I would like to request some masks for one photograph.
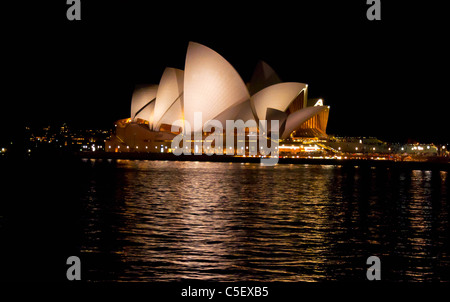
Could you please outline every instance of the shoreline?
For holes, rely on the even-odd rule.
[[[400,161],[386,160],[364,159],[340,159],[296,158],[279,158],[278,164],[300,164],[323,165],[349,166],[370,167],[399,168],[418,170],[435,170],[450,171],[450,160],[443,158],[441,160],[427,161]],[[76,152],[74,155],[79,158],[94,159],[138,160],[182,161],[215,162],[254,163],[260,163],[260,157],[242,157],[222,155],[184,155],[176,156],[170,153],[136,153],[126,152],[122,153],[102,152]]]
[[[17,164],[38,163],[43,164],[67,160],[74,163],[74,160],[84,159],[105,160],[136,160],[169,161],[214,162],[243,163],[248,163],[261,164],[260,157],[242,157],[222,155],[184,155],[176,156],[171,153],[139,153],[125,152],[121,153],[105,152],[91,152],[87,151],[81,152],[67,152],[36,152],[32,154],[28,154],[5,156],[0,157],[0,164]],[[348,167],[354,167],[369,168],[374,167],[413,170],[429,170],[450,171],[450,158],[431,158],[427,161],[401,161],[387,160],[365,159],[337,159],[315,158],[279,158],[278,164],[313,165],[326,165]]]

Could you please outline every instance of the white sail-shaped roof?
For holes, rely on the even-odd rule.
[[[161,118],[157,124],[154,124],[154,127],[153,127],[155,131],[159,131],[160,126],[163,124],[172,125],[178,120],[182,120],[183,118],[182,103],[183,105],[183,96],[181,96],[169,107],[165,113]]]
[[[283,111],[271,108],[267,108],[266,115],[266,117],[268,121],[273,120],[279,120],[281,125],[286,119],[288,115]]]
[[[135,90],[133,92],[131,104],[131,119],[134,120],[136,116],[136,115],[144,106],[148,105],[151,101],[155,99],[157,93],[158,87],[158,85],[144,85],[140,86],[136,86]]]
[[[173,68],[166,68],[161,78],[156,96],[156,103],[154,111],[154,128],[158,129],[162,122],[161,119],[171,107],[174,103],[181,98],[183,91],[184,72],[181,70]]]
[[[259,61],[256,66],[249,85],[249,91],[251,95],[255,94],[259,91],[274,84],[281,83],[280,79],[273,69],[264,61]]]
[[[288,82],[273,85],[265,88],[252,96],[251,101],[254,107],[254,109],[259,120],[265,120],[267,108],[271,108],[276,109],[281,111],[285,111],[288,107],[291,102],[296,98],[301,91],[307,87],[307,85],[302,83]]]
[[[226,120],[231,120],[235,121],[238,120],[242,120],[245,122],[249,121],[247,120],[252,120],[256,121],[256,119],[253,114],[250,104],[250,100],[248,99],[245,101],[235,105],[221,113],[218,116],[214,117],[214,120],[217,120],[222,123],[223,128],[225,129],[226,127]],[[205,126],[208,124],[206,121]]]
[[[154,119],[153,116],[155,104],[155,101],[152,101],[151,103],[147,105],[142,109],[135,115],[135,119],[138,118],[149,121],[150,130],[152,127]]]
[[[248,91],[245,84],[235,69],[219,54],[206,46],[196,43],[190,42],[188,47],[185,65],[184,88],[184,113],[185,121],[190,123],[192,131],[201,131],[203,125],[198,124],[194,125],[194,112],[202,112],[202,117],[203,123],[215,117],[229,108],[250,98]]]
[[[240,108],[240,110],[236,116],[235,120],[243,120],[244,122],[250,120],[256,120],[254,121],[258,122],[258,120],[253,111],[251,106],[251,102],[250,99],[246,101],[245,101]]]
[[[304,108],[289,115],[287,118],[284,131],[281,137],[281,139],[285,139],[289,137],[290,133],[291,133],[295,130],[303,123],[312,117],[318,114],[322,111],[326,110],[329,108],[326,106],[317,106],[313,107],[310,107]]]
[[[271,121],[276,120],[278,120],[279,124],[279,129],[276,130],[280,130],[280,136],[284,130],[284,122],[286,121],[288,114],[283,111],[278,110],[271,108],[267,108],[266,114],[267,124],[267,131],[265,132],[269,132],[272,130]],[[261,130],[265,131],[265,128]]]

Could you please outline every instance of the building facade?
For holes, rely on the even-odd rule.
[[[282,82],[273,69],[266,63],[261,61],[257,65],[250,82],[246,84],[235,69],[223,57],[213,50],[201,44],[190,42],[187,51],[184,70],[168,67],[164,71],[159,84],[136,86],[132,96],[130,117],[115,122],[115,130],[110,139],[105,142],[105,152],[172,152],[172,142],[177,135],[183,134],[191,144],[188,148],[195,152],[196,139],[205,142],[210,135],[222,127],[219,137],[224,143],[210,146],[217,149],[224,148],[227,136],[237,135],[236,130],[227,128],[227,121],[238,121],[249,122],[244,134],[245,147],[237,148],[239,138],[235,138],[236,146],[227,150],[221,150],[225,153],[235,152],[240,156],[252,151],[254,140],[258,141],[263,137],[270,139],[274,131],[278,131],[278,140],[289,141],[300,137],[325,138],[329,111],[329,106],[324,106],[322,100],[308,100],[308,84],[292,82]],[[201,115],[201,121],[197,118]]]

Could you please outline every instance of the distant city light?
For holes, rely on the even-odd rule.
[[[374,137],[351,137],[309,138],[298,137],[294,135],[287,139],[279,139],[279,145],[274,152],[278,158],[320,158],[321,154],[326,159],[330,158],[343,159],[349,154],[348,158],[381,160],[406,161],[426,160],[425,157],[438,157],[445,161],[448,156],[447,144],[420,143],[418,142],[401,144],[381,142]],[[36,156],[36,152],[50,144],[53,148],[64,148],[68,150],[100,152],[101,151],[120,152],[121,147],[126,147],[126,151],[145,152],[151,152],[158,153],[157,149],[160,148],[161,153],[170,153],[177,149],[183,149],[184,147],[171,147],[156,141],[150,141],[148,145],[139,143],[142,148],[135,144],[128,146],[121,142],[112,142],[108,139],[108,135],[115,135],[112,131],[91,130],[73,131],[66,127],[57,128],[57,133],[47,128],[31,129],[25,141],[29,143],[23,147],[23,152],[30,156]],[[237,152],[239,156],[250,157],[260,157],[257,147],[244,146],[207,146],[186,146],[186,151],[190,150],[202,153],[208,150],[232,155],[238,148],[242,152]],[[6,157],[10,151],[9,147],[0,147],[1,156]],[[196,143],[205,141],[196,139],[189,142]],[[257,155],[245,154],[251,151],[256,151]],[[155,150],[151,149],[151,145],[155,146]],[[45,129],[47,133],[39,132]],[[379,157],[374,156],[376,153]]]

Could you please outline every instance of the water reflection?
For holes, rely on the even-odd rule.
[[[382,260],[383,280],[449,280],[448,271],[448,178],[445,172],[433,171],[402,171],[348,167],[304,165],[280,165],[269,167],[255,164],[189,162],[133,161],[116,161],[91,164],[84,204],[82,255],[88,261],[87,278],[93,280],[124,280],[167,281],[189,279],[228,281],[304,281],[327,280],[365,280],[366,258],[377,254]]]

